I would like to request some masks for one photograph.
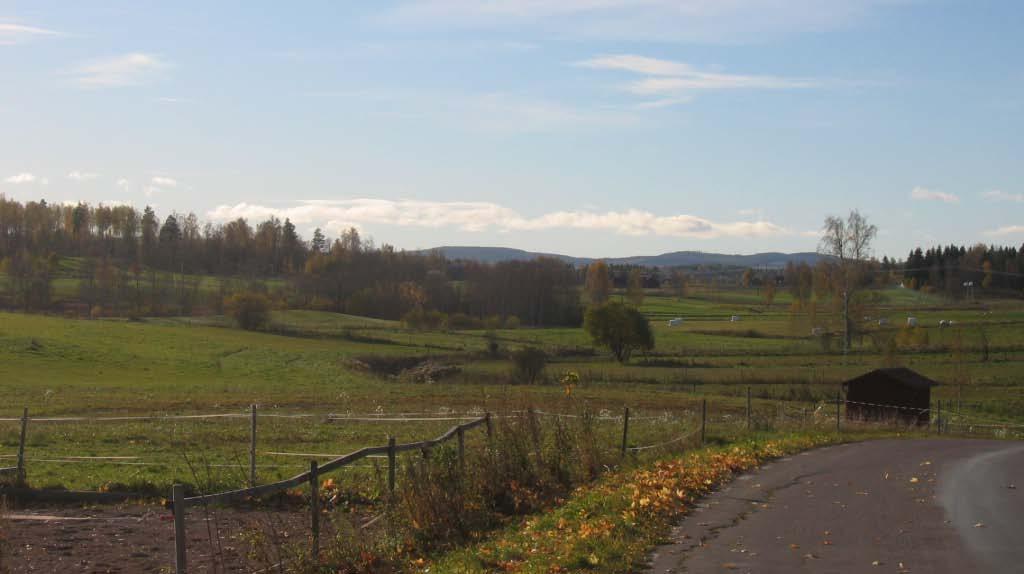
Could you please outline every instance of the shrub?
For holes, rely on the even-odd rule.
[[[509,315],[505,320],[505,329],[518,329],[521,324],[520,320],[517,316],[513,315]]]
[[[486,354],[492,358],[497,358],[500,354],[500,345],[496,335],[493,331],[488,331],[485,335],[486,347],[485,345]]]
[[[601,305],[593,306],[587,310],[583,327],[596,344],[608,347],[617,360],[623,363],[628,361],[634,350],[640,349],[646,351],[654,348],[654,337],[648,320],[636,309],[619,302],[610,302]]]
[[[265,295],[249,291],[234,294],[224,299],[225,313],[234,320],[239,327],[246,330],[263,330],[269,325],[270,317],[271,303]]]
[[[453,313],[448,318],[446,324],[449,329],[458,330],[474,330],[482,328],[482,322],[478,319],[463,313]]]
[[[538,381],[541,377],[546,366],[548,358],[546,353],[541,349],[534,347],[528,347],[512,352],[510,355],[513,365],[513,378],[519,382],[527,384],[532,384]]]
[[[402,318],[402,322],[409,328],[419,330],[435,330],[441,327],[446,321],[447,317],[444,313],[434,310],[415,309],[406,313]]]

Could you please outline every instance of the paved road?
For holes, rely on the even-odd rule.
[[[777,461],[739,479],[709,497],[673,531],[672,544],[658,548],[652,559],[652,570],[655,574],[688,572],[815,573],[903,572],[922,573],[1024,572],[1024,443],[996,441],[929,439],[876,441],[828,447]]]

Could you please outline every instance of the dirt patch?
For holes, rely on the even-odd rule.
[[[350,368],[382,376],[394,378],[403,382],[424,383],[434,382],[454,375],[462,371],[452,357],[440,356],[396,356],[366,355],[346,360],[345,365]]]
[[[462,371],[458,365],[442,363],[428,360],[413,367],[405,369],[398,374],[397,379],[403,382],[420,383],[432,383],[454,375]]]
[[[0,554],[0,572],[128,573],[173,572],[175,552],[172,511],[157,505],[119,505],[95,507],[50,506],[27,509],[9,509],[0,525],[7,540],[7,551]],[[273,534],[273,538],[300,545],[309,538],[310,532],[308,509],[292,508],[250,509],[219,508],[213,509],[193,508],[188,511],[186,521],[189,572],[252,572],[288,558],[286,552],[258,560],[250,559],[250,535],[255,530]],[[322,518],[322,538],[331,537],[335,529],[329,516]]]

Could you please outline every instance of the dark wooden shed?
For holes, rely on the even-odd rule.
[[[886,421],[897,419],[909,424],[927,425],[929,421],[930,413],[930,389],[936,382],[910,369],[901,367],[877,369],[843,383],[843,388],[846,394],[846,406],[847,418],[851,420]]]

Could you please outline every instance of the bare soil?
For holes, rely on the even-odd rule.
[[[35,506],[29,509],[9,508],[0,520],[0,542],[7,545],[0,552],[0,573],[148,573],[173,572],[175,555],[173,518],[170,510],[157,505],[118,505],[114,506]],[[257,558],[250,556],[252,531],[268,533],[273,540],[304,548],[310,537],[309,509],[295,508],[241,509],[227,508],[192,508],[187,513],[188,564],[190,573],[207,573],[254,572],[288,559],[287,551],[278,544],[270,545],[269,551]],[[329,520],[324,519],[322,537],[330,536],[333,531]]]

